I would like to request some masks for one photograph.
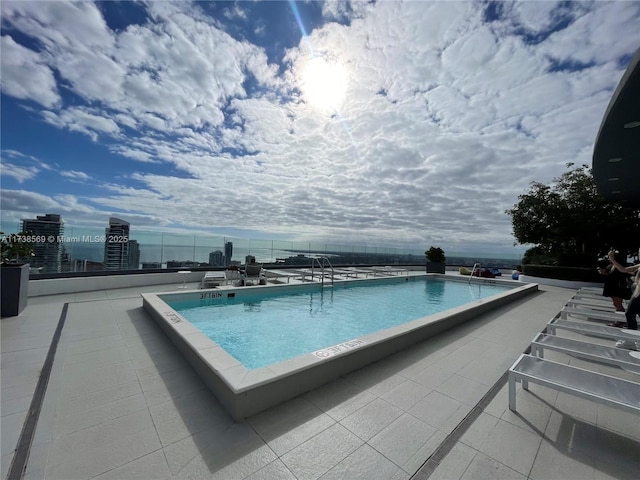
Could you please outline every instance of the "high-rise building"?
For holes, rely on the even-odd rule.
[[[214,266],[225,266],[224,261],[224,257],[222,251],[218,250],[214,251],[209,253],[209,265]]]
[[[129,269],[129,231],[130,223],[115,217],[109,217],[109,225],[105,230],[104,266],[105,270],[125,270]]]
[[[128,268],[131,270],[136,270],[140,268],[140,249],[139,244],[137,240],[131,240],[130,238],[129,242],[129,249]]]
[[[227,266],[231,264],[233,249],[233,243],[231,242],[226,242],[226,240],[224,244],[225,256],[224,260],[225,266]]]
[[[34,219],[23,219],[21,228],[23,232],[29,232],[35,237],[42,241],[34,242],[34,252],[35,256],[31,258],[29,262],[32,269],[37,269],[41,273],[61,273],[62,255],[63,251],[62,238],[64,231],[64,223],[59,214],[47,214],[43,216],[38,216]]]

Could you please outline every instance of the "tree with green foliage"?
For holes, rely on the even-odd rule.
[[[530,244],[535,245],[525,253],[523,263],[534,263],[550,265],[579,266],[592,266],[613,247],[623,253],[636,253],[640,244],[640,209],[628,207],[608,201],[597,192],[591,169],[586,165],[576,167],[573,163],[567,163],[569,170],[554,180],[551,186],[532,181],[530,191],[519,196],[519,201],[506,213],[511,216],[514,236],[519,244]]]
[[[4,233],[0,231],[0,244],[1,264],[19,264],[21,261],[27,263],[30,258],[34,256],[34,249],[33,242],[25,241],[25,239],[30,239],[35,235],[31,232],[21,232],[14,234],[4,235]]]
[[[438,247],[431,246],[426,252],[425,250],[425,255],[429,261],[434,262],[440,262],[444,263],[446,259],[444,251],[442,248]]]

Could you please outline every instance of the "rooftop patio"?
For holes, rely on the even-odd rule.
[[[62,326],[23,479],[134,479],[207,478],[234,479],[482,479],[486,478],[533,479],[637,478],[640,467],[640,422],[637,416],[531,384],[529,391],[517,390],[518,412],[509,411],[505,371],[574,294],[575,290],[541,285],[539,292],[488,313],[394,355],[252,417],[242,423],[235,423],[152,319],[143,311],[140,293],[171,291],[182,285],[182,277],[171,284],[32,297],[21,316],[2,319],[2,479],[7,477],[56,328]],[[598,371],[613,371],[613,367],[597,365]]]

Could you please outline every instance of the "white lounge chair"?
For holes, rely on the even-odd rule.
[[[304,275],[301,273],[290,272],[279,270],[273,270],[263,269],[264,274],[268,278],[273,278],[277,280],[281,278],[286,278],[288,283],[290,283],[290,279],[295,278],[300,278]]]
[[[550,350],[564,353],[568,355],[587,360],[616,366],[631,372],[640,374],[640,356],[633,356],[638,352],[633,352],[629,350],[590,343],[552,335],[546,335],[541,333],[537,335],[531,344],[531,355],[536,356],[540,358],[544,358],[544,350]]]
[[[346,267],[348,268],[340,269],[341,270],[347,272],[354,275],[357,279],[359,274],[365,275],[365,279],[370,274],[374,274],[373,270],[369,269],[350,267]]]
[[[360,272],[348,269],[346,269],[334,268],[333,270],[334,274],[344,277],[348,278],[351,277],[357,278],[360,273]]]
[[[242,281],[242,273],[238,270],[224,270],[225,281],[225,285],[240,286]]]
[[[383,267],[373,267],[374,274],[375,273],[380,273],[388,275],[392,275],[405,273],[408,275],[409,271],[408,269],[398,268],[389,266],[385,266]]]
[[[573,321],[554,318],[547,325],[547,332],[552,335],[555,335],[557,329],[572,331],[584,335],[616,340],[620,339],[640,342],[640,331],[614,327],[610,327],[587,322]]]
[[[566,306],[573,308],[583,308],[599,310],[603,310],[611,312],[613,311],[613,306],[611,301],[607,299],[588,298],[578,297],[573,297],[567,302]]]
[[[602,296],[602,287],[583,287],[579,289],[577,293],[587,295]]]
[[[218,271],[209,271],[211,272],[206,272],[201,282],[200,289],[208,288],[214,288],[221,285],[225,280],[225,273]]]
[[[386,267],[375,266],[370,268],[374,276],[378,275],[385,276],[391,276],[395,275],[395,272],[391,271],[388,266]]]
[[[528,383],[532,382],[553,389],[597,402],[606,405],[635,413],[640,413],[640,383],[634,382],[611,376],[523,354],[518,359],[508,371],[509,409],[516,412],[516,382],[521,382],[523,389],[528,390]]]
[[[243,283],[245,286],[250,285],[265,285],[266,281],[261,264],[247,264],[242,278]]]
[[[312,282],[316,276],[319,280],[325,279],[332,279],[332,274],[331,270],[327,269],[323,270],[319,268],[315,269],[300,269],[296,270],[301,274],[301,280],[306,282],[306,277],[309,276]]]
[[[577,307],[564,307],[560,312],[560,318],[564,319],[568,319],[569,316],[577,316],[585,318],[590,321],[609,323],[620,322],[620,321],[625,322],[625,315],[617,314],[613,311],[605,311],[586,308],[581,308]]]

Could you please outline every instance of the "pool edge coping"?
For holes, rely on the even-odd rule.
[[[362,343],[325,358],[320,358],[311,352],[267,366],[251,370],[247,368],[168,305],[161,297],[174,294],[170,292],[141,294],[144,309],[164,331],[220,402],[238,422],[250,416],[322,385],[338,377],[381,359],[409,346],[469,320],[487,311],[538,291],[538,283],[521,284],[510,280],[474,279],[474,283],[520,285],[501,293],[379,331],[358,338]],[[249,292],[262,286],[224,290]],[[448,281],[469,281],[436,274]],[[290,290],[292,285],[277,285],[272,287]],[[175,294],[182,295],[199,291],[183,292]],[[292,288],[307,287],[309,285],[299,285]],[[413,278],[425,278],[424,274]]]

